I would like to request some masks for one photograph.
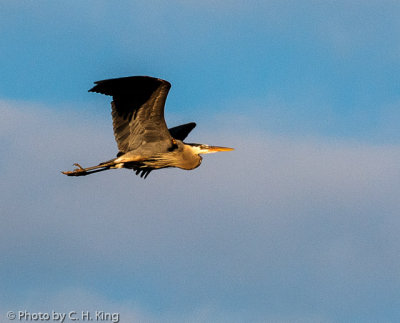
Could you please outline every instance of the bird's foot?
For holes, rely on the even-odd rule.
[[[70,176],[79,176],[86,175],[87,172],[86,171],[82,166],[77,163],[72,164],[75,166],[77,166],[77,168],[72,171],[68,171],[62,172],[64,174]]]
[[[75,171],[85,171],[83,167],[79,164],[78,163],[74,163],[73,165],[79,167],[74,170]]]

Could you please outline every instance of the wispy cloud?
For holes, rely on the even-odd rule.
[[[232,314],[241,317],[267,318],[322,317],[324,321],[344,319],[348,314],[357,319],[399,314],[394,307],[387,313],[394,300],[391,296],[399,287],[398,235],[400,206],[398,202],[400,149],[395,145],[375,145],[331,140],[324,138],[298,138],[275,135],[262,131],[243,135],[233,132],[223,138],[218,131],[201,136],[211,144],[224,142],[236,148],[235,152],[206,156],[201,168],[189,173],[174,169],[155,172],[145,181],[124,169],[82,178],[68,178],[58,173],[74,162],[90,165],[112,157],[115,151],[110,125],[102,121],[98,123],[65,113],[56,113],[45,107],[32,107],[28,104],[4,102],[0,104],[2,117],[0,126],[3,143],[1,183],[3,224],[0,230],[0,251],[3,259],[8,259],[1,267],[2,288],[15,303],[9,305],[34,304],[38,293],[78,287],[94,295],[99,295],[112,305],[127,302],[145,310],[126,314],[157,318],[178,313],[185,319],[202,308],[206,309],[212,304],[210,311],[201,312],[198,318]],[[48,299],[48,305],[57,304],[56,299]]]

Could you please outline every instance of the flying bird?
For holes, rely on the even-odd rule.
[[[147,76],[134,76],[104,80],[95,82],[95,86],[88,91],[112,96],[113,100],[111,104],[114,135],[119,151],[116,157],[110,160],[91,167],[84,168],[77,163],[73,164],[78,167],[72,171],[61,172],[69,176],[82,176],[110,169],[123,168],[132,169],[137,175],[146,178],[152,170],[170,167],[175,167],[187,170],[195,169],[201,164],[202,158],[200,154],[214,153],[221,151],[230,151],[234,148],[213,146],[193,143],[184,143],[183,141],[197,124],[193,122],[168,129],[164,117],[164,106],[171,84],[164,80]]]

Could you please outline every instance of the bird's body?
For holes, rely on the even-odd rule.
[[[164,107],[168,92],[171,86],[169,82],[156,78],[143,76],[130,77],[106,80],[95,82],[95,86],[89,91],[113,96],[113,101],[111,102],[114,134],[119,150],[116,158],[92,167],[82,168],[79,164],[75,164],[78,168],[72,171],[62,173],[71,176],[82,176],[112,168],[125,168],[132,169],[145,178],[152,170],[169,167],[176,167],[187,170],[194,169],[200,165],[202,158],[199,154],[233,150],[232,148],[218,147],[196,144],[187,144],[182,142],[196,125],[194,122],[168,129],[164,117]]]

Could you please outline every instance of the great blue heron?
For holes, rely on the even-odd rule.
[[[112,96],[113,100],[111,103],[114,135],[119,151],[116,158],[102,163],[96,166],[84,168],[75,162],[76,169],[72,171],[61,172],[69,176],[82,176],[114,168],[124,168],[133,169],[137,175],[146,178],[152,170],[169,167],[176,167],[187,170],[193,169],[199,166],[202,160],[201,154],[233,150],[233,148],[210,146],[204,144],[184,143],[183,141],[196,124],[192,122],[168,129],[164,117],[164,106],[171,84],[164,80],[146,76],[129,77],[110,79],[95,82],[95,86],[88,91]]]

